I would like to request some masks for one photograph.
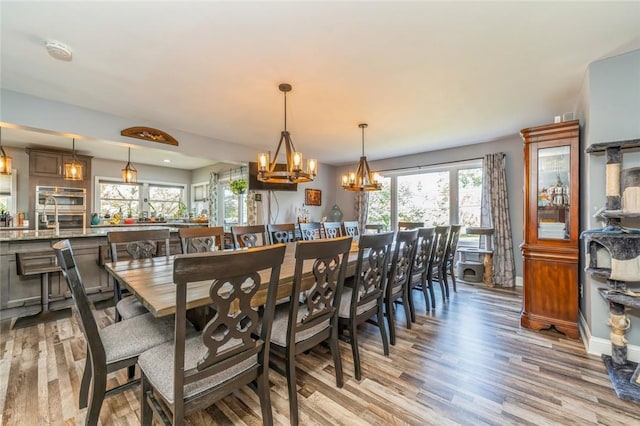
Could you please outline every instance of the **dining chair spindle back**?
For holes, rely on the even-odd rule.
[[[181,242],[182,252],[183,254],[200,252],[209,252],[217,250],[222,250],[224,238],[224,229],[221,225],[217,227],[205,227],[179,228],[178,232]]]

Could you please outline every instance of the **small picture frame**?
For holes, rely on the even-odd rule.
[[[305,204],[309,206],[321,206],[321,190],[316,189],[312,189],[306,188],[305,191]]]

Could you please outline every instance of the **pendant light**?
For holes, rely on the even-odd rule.
[[[0,132],[0,175],[12,175],[12,157],[8,156],[5,152],[2,146],[1,134]],[[1,126],[0,131],[1,132]]]
[[[362,154],[356,171],[342,176],[342,186],[345,190],[350,191],[362,192],[363,191],[378,191],[382,189],[381,176],[377,173],[373,174],[370,169],[368,162],[364,153],[364,129],[368,127],[367,123],[362,123],[358,125],[362,130]]]
[[[130,146],[128,149],[128,161],[126,165],[122,170],[122,179],[124,183],[133,183],[137,182],[137,171],[133,166],[130,161]]]
[[[283,83],[279,85],[279,90],[284,93],[284,126],[272,163],[267,152],[258,154],[258,166],[257,177],[259,181],[270,183],[301,183],[313,181],[317,173],[317,162],[314,158],[307,161],[307,168],[303,170],[303,157],[301,152],[296,151],[287,128],[287,115],[286,93],[292,90],[291,84]],[[284,142],[285,152],[286,168],[277,164],[278,157]]]
[[[81,164],[77,161],[75,149],[75,139],[73,139],[73,154],[71,162],[66,162],[64,168],[65,171],[64,176],[64,180],[69,180],[76,181],[83,180],[83,168]]]

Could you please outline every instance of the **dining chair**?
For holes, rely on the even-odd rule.
[[[455,273],[454,274],[455,259],[459,237],[461,229],[461,225],[452,225],[451,224],[445,253],[444,270],[443,277],[448,298],[449,292],[447,275],[450,275],[453,283],[453,291],[457,292]]]
[[[430,310],[430,300],[435,309],[434,295],[434,291],[429,278],[429,272],[434,243],[435,228],[418,228],[418,242],[412,267],[408,293],[410,313],[412,322],[416,322],[416,311],[413,296],[413,292],[415,289],[423,292],[425,303],[425,308],[427,312]]]
[[[435,233],[434,238],[432,258],[430,263],[428,279],[432,284],[433,280],[437,280],[440,286],[443,302],[448,298],[448,294],[446,290],[445,281],[443,274],[447,274],[444,265],[449,232],[450,226],[436,226],[434,231]],[[434,302],[432,299],[432,307],[435,307]]]
[[[191,227],[179,228],[178,232],[181,243],[182,251],[183,254],[199,252],[208,252],[216,250],[222,250],[224,241],[224,229],[221,225],[216,227]]]
[[[107,233],[107,238],[110,249],[111,259],[114,263],[120,260],[149,258],[163,255],[169,257],[170,253],[170,233],[169,228],[159,228],[161,229],[139,230],[113,231]],[[114,296],[116,307],[116,321],[123,319],[128,319],[138,315],[148,313],[148,311],[134,296],[122,297],[123,291],[118,280],[114,279]],[[164,248],[163,253],[160,249],[161,244],[164,244]],[[122,253],[125,259],[121,258],[120,253]]]
[[[402,221],[398,222],[398,230],[410,230],[419,228],[424,227],[424,222],[411,222]]]
[[[231,229],[235,249],[249,247],[249,248],[261,245],[268,245],[269,243],[266,237],[266,230],[264,225],[252,225],[248,226],[232,226]]]
[[[398,231],[396,238],[394,251],[388,276],[388,281],[386,286],[384,303],[385,307],[385,314],[388,324],[391,345],[395,345],[396,339],[395,333],[394,302],[398,301],[403,303],[404,307],[407,328],[411,330],[411,320],[408,296],[408,288],[415,251],[417,245],[418,229],[412,230]]]
[[[295,224],[291,223],[286,224],[268,224],[267,229],[271,243],[271,244],[282,243],[286,243],[295,241]]]
[[[378,233],[385,232],[385,228],[386,228],[384,224],[365,224],[365,233],[373,232],[374,233]]]
[[[357,334],[357,327],[364,322],[371,322],[379,328],[382,341],[384,355],[389,356],[389,345],[384,321],[383,302],[391,249],[394,236],[393,232],[379,234],[365,235],[360,236],[358,243],[358,255],[353,284],[350,288],[344,285],[338,312],[338,322],[339,338],[351,345],[354,363],[355,380],[361,380],[361,366],[359,354]],[[376,322],[370,321],[376,316]]]
[[[141,397],[141,425],[151,425],[153,414],[167,423],[182,426],[185,416],[211,405],[220,399],[255,381],[260,402],[263,424],[269,425],[273,424],[268,376],[271,329],[281,265],[284,258],[286,245],[277,244],[240,251],[203,253],[176,256],[173,269],[173,280],[175,284],[176,309],[173,339],[140,355],[138,361],[142,374]],[[210,281],[209,294],[212,300],[211,307],[216,314],[198,333],[187,333],[186,328],[187,305],[186,301],[187,289],[191,282]],[[267,304],[262,308],[252,306],[252,299],[259,290],[267,291]],[[263,284],[259,271],[266,271],[269,281]]]
[[[71,245],[69,240],[61,240],[54,244],[53,248],[73,298],[87,347],[84,371],[81,379],[79,393],[79,409],[88,407],[85,419],[85,425],[94,425],[98,423],[101,408],[104,398],[123,391],[139,383],[139,380],[130,380],[123,384],[107,390],[107,374],[125,368],[135,366],[140,354],[171,339],[174,329],[171,319],[156,319],[149,313],[118,322],[99,329],[91,309],[91,305],[87,297],[84,284],[77,266]]]
[[[298,223],[302,240],[306,241],[315,240],[322,238],[321,229],[321,224],[318,222],[310,222],[306,223]]]
[[[342,223],[343,231],[343,235],[347,236],[351,236],[355,238],[359,237],[360,233],[359,224],[357,221],[345,221]]]
[[[274,317],[271,338],[271,352],[282,357],[284,365],[271,358],[271,366],[287,378],[290,413],[290,424],[298,425],[298,410],[296,386],[296,372],[295,361],[296,355],[309,350],[323,342],[328,342],[333,358],[336,376],[336,384],[340,389],[343,385],[343,374],[338,344],[337,313],[345,277],[352,237],[340,237],[332,239],[324,239],[316,241],[298,241],[296,245],[294,278],[288,303],[277,305]],[[303,270],[305,262],[314,262],[310,273]],[[303,290],[302,285],[303,281],[312,283],[308,289]]]
[[[344,235],[342,231],[342,224],[339,222],[322,222],[322,226],[324,233],[325,238],[334,238],[341,237]]]

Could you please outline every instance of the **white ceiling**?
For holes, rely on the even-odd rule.
[[[134,119],[158,123],[161,130],[173,129],[253,147],[257,150],[274,149],[283,126],[282,96],[277,87],[280,82],[290,82],[294,89],[288,96],[288,127],[297,146],[305,155],[330,164],[354,163],[360,155],[360,122],[367,122],[366,153],[370,160],[480,142],[518,133],[521,128],[552,122],[555,115],[574,111],[589,63],[640,47],[640,2],[229,2],[149,1],[127,2],[17,2],[1,1],[1,88]],[[73,50],[73,60],[67,63],[50,58],[44,47],[44,40],[62,41]],[[203,162],[215,159],[215,146],[203,147]],[[15,130],[1,135],[8,145],[21,133]],[[113,159],[122,159],[122,143],[114,144]],[[100,142],[102,158],[111,155],[111,145]],[[91,150],[91,141],[83,141],[83,151]],[[146,156],[141,162],[151,162],[152,155]],[[69,148],[69,139],[59,142]]]

